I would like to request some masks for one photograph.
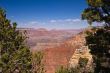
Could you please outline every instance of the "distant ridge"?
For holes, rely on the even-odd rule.
[[[17,28],[17,30],[34,30],[34,28]]]

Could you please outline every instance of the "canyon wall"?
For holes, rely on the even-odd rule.
[[[87,46],[85,46],[85,34],[79,30],[55,30],[49,31],[44,29],[40,29],[36,30],[31,29],[27,31],[27,33],[29,37],[29,39],[27,41],[32,51],[35,52],[39,50],[43,52],[44,54],[44,60],[43,58],[44,62],[43,61],[44,65],[45,68],[46,72],[47,73],[55,73],[55,72],[59,67],[63,66],[68,67],[66,66],[70,67],[74,67],[77,66],[78,62],[80,57],[84,58],[88,58],[89,59],[88,66],[92,61],[92,57]]]

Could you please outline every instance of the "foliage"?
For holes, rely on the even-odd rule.
[[[82,19],[88,19],[86,20],[90,23],[88,24],[92,24],[92,22],[106,22],[104,23],[108,26],[110,26],[110,0],[87,0],[88,6],[89,7],[85,9],[82,14]]]
[[[88,59],[86,58],[82,58],[80,57],[79,59],[78,66],[75,67],[74,70],[75,68],[74,72],[77,73],[87,73],[91,72],[91,71],[87,69],[87,67]]]
[[[74,68],[72,67],[68,68],[70,67],[66,68],[65,69],[62,65],[56,72],[57,73],[93,73],[91,71],[87,71],[86,67],[87,65],[88,59],[86,58],[80,58],[78,64],[79,65]]]
[[[68,68],[66,68],[62,66],[54,73],[70,73]]]
[[[95,70],[96,72],[94,73],[97,73],[102,72],[100,73],[106,72],[106,73],[110,72],[110,65],[109,67],[110,61],[110,31],[108,31],[108,30],[104,28],[101,28],[99,29],[94,32],[90,32],[90,35],[86,36],[86,41],[88,42],[86,42],[90,50],[91,49],[90,53],[93,55],[94,62],[96,65]]]
[[[25,33],[24,33],[20,31],[16,28],[17,26],[17,24],[15,23],[11,23],[11,21],[6,18],[6,13],[1,7],[0,9],[0,73],[32,73],[32,60],[31,60],[32,58],[31,53],[29,49],[25,43],[26,43],[25,41],[26,37]]]
[[[101,27],[97,27],[93,28],[88,31],[87,30],[86,43],[91,51],[89,52],[93,55],[93,59],[95,64],[94,73],[110,73],[110,65],[109,67],[110,63],[110,0],[87,0],[88,6],[89,7],[85,9],[82,14],[82,19],[86,19],[89,23],[90,24],[92,24],[92,22],[104,22],[104,25]]]
[[[87,63],[88,63],[88,59],[86,58],[79,58],[79,66],[82,67],[86,67]]]
[[[43,53],[39,51],[37,53],[36,51],[33,55],[33,73],[45,73],[44,66],[42,62],[43,60]]]

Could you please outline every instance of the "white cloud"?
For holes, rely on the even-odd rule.
[[[77,27],[75,28],[83,27],[83,24],[87,23],[86,22],[79,19],[59,19],[55,20],[50,20],[41,22],[36,20],[31,21],[22,23],[19,24],[21,25],[25,25],[21,27],[37,28],[51,28],[49,29],[56,28],[73,28]]]
[[[37,24],[39,22],[35,21],[31,21],[27,23],[31,24]]]
[[[41,24],[44,24],[37,21],[29,21],[27,22],[22,22],[18,24],[21,24],[17,27],[21,27],[32,28],[40,27]],[[23,25],[25,26],[22,26]]]
[[[60,20],[50,20],[51,23],[58,23],[71,22],[81,22],[81,20],[79,19],[64,19]]]
[[[50,20],[51,23],[57,22],[57,20]]]
[[[80,19],[74,19],[71,21],[76,22],[80,22],[82,20]]]
[[[70,22],[68,21],[72,21],[72,19],[65,19],[65,21]]]

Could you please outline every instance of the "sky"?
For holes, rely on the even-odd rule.
[[[18,26],[18,27],[27,28],[39,28],[56,29],[78,29],[87,27],[88,25],[86,21],[81,20],[81,14],[82,12],[87,6],[86,0],[0,0],[0,7],[4,8],[6,10],[7,18],[11,20],[13,22],[17,22]]]

